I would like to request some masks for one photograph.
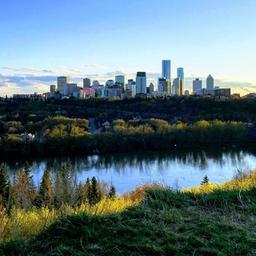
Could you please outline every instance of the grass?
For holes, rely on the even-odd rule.
[[[243,255],[256,255],[256,173],[220,185],[206,184],[198,188],[177,192],[162,188],[157,188],[146,190],[143,201],[137,202],[133,198],[141,198],[141,191],[133,193],[122,200],[130,200],[131,204],[121,210],[117,205],[116,211],[111,211],[108,205],[103,206],[101,211],[84,211],[68,214],[55,222],[34,238],[21,241],[17,240],[6,243],[0,247],[0,255],[29,255],[33,256],[48,255],[86,255],[90,256],[107,255],[137,256],[150,255],[177,255],[181,256],[190,255],[206,256]]]

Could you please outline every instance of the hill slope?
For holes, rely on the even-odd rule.
[[[162,189],[147,192],[145,200],[138,206],[129,209],[122,213],[105,216],[94,216],[82,215],[65,218],[53,225],[46,231],[28,243],[22,242],[13,242],[6,245],[0,250],[0,255],[89,255],[93,256],[100,255],[123,255],[127,256],[158,255],[256,255],[256,189],[252,187],[242,191],[234,189],[230,190],[217,189],[209,193],[177,192]]]

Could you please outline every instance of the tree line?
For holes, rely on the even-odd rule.
[[[30,168],[28,164],[16,173],[11,181],[8,175],[7,167],[3,164],[0,167],[0,207],[7,209],[8,212],[14,207],[20,209],[29,210],[33,208],[40,208],[44,207],[51,208],[59,208],[65,205],[74,206],[78,206],[85,204],[92,206],[98,203],[102,198],[106,197],[111,199],[116,197],[116,191],[114,186],[98,182],[96,177],[88,178],[86,182],[77,184],[71,173],[71,166],[68,164],[62,164],[59,170],[56,170],[54,178],[49,170],[45,170],[39,187],[37,189],[34,183]]]
[[[182,122],[171,123],[164,120],[152,118],[143,120],[143,119],[124,120],[120,119],[113,121],[109,127],[102,127],[95,133],[88,132],[88,121],[84,119],[75,119],[57,116],[48,118],[40,122],[36,138],[34,141],[26,141],[16,134],[9,134],[6,139],[0,140],[0,152],[2,157],[18,157],[55,155],[88,154],[96,154],[118,152],[131,152],[139,150],[169,150],[175,148],[218,148],[231,146],[240,147],[248,147],[254,146],[255,139],[249,132],[249,130],[244,123],[235,121],[226,121],[216,120],[210,121],[202,120],[191,124]]]

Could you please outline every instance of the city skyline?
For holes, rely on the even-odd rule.
[[[192,81],[196,78],[205,79],[210,73],[214,76],[216,83],[222,87],[231,87],[234,92],[245,94],[256,91],[256,80],[254,72],[256,36],[252,33],[256,22],[251,18],[256,10],[256,4],[254,0],[236,1],[227,0],[223,1],[196,0],[192,3],[182,0],[151,2],[143,0],[139,1],[131,0],[124,10],[124,3],[116,0],[110,0],[103,3],[79,0],[71,1],[63,0],[61,4],[47,0],[32,1],[28,0],[21,2],[17,0],[9,1],[3,0],[0,4],[0,8],[4,10],[0,18],[0,31],[2,35],[0,43],[0,96],[24,92],[44,92],[57,76],[66,75],[75,82],[84,77],[88,77],[102,81],[109,80],[119,74],[124,74],[127,78],[135,78],[137,71],[145,71],[149,81],[157,85],[157,80],[161,75],[159,60],[170,59],[172,63],[172,78],[176,78],[176,68],[184,67],[186,75],[184,87],[191,90]],[[63,18],[57,19],[60,12]]]

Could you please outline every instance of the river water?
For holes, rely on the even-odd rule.
[[[53,175],[58,169],[62,163],[68,163],[72,168],[72,174],[78,183],[83,182],[88,178],[95,176],[98,180],[114,185],[118,193],[122,194],[126,192],[131,191],[140,185],[154,182],[164,184],[175,189],[189,188],[200,184],[206,175],[211,182],[221,183],[225,181],[230,180],[236,175],[237,170],[244,171],[250,171],[256,169],[256,155],[245,151],[219,152],[203,152],[168,152],[150,153],[152,152],[133,154],[117,154],[101,156],[86,156],[58,158],[38,159],[30,161],[33,178],[36,186],[40,184],[41,178],[45,169],[50,169]],[[12,161],[7,163],[9,167],[11,176],[20,168],[24,166],[25,161]]]

